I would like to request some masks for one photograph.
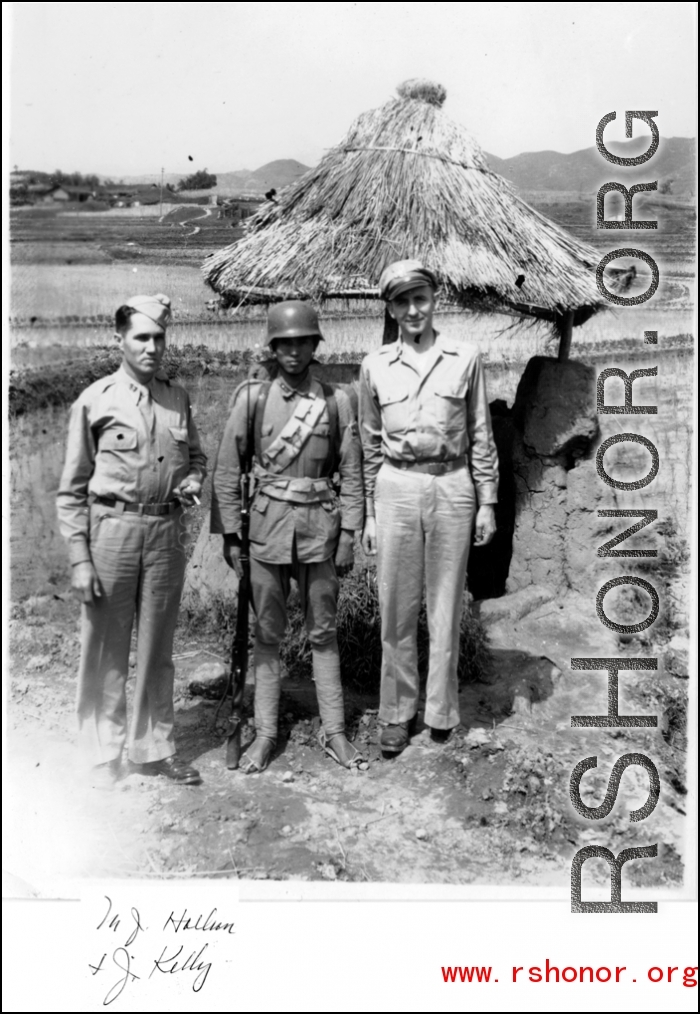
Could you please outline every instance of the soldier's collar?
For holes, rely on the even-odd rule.
[[[400,336],[394,343],[393,354],[389,360],[391,364],[403,358],[404,340]],[[432,351],[436,351],[436,353],[442,352],[446,350],[443,344],[441,333],[435,330],[435,341]]]
[[[132,391],[146,394],[153,393],[154,383],[156,380],[169,385],[170,381],[166,373],[160,369],[155,373],[153,378],[145,385],[133,378],[127,373],[122,363],[116,373],[115,379],[127,385]]]
[[[309,395],[312,381],[311,373],[309,371],[304,380],[300,385],[293,387],[290,385],[278,374],[276,380],[279,385],[284,398],[289,399],[297,394],[302,395]]]

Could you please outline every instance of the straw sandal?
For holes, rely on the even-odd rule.
[[[336,752],[329,744],[336,736],[327,737],[325,730],[322,727],[317,736],[319,744],[326,754],[334,760],[341,766],[347,769],[367,770],[369,766],[368,762],[356,748],[352,747],[354,751],[353,755],[348,762],[344,762]]]
[[[269,737],[263,736],[257,736],[247,749],[245,753],[241,756],[238,769],[244,774],[249,774],[262,773],[269,765],[273,757],[277,741]],[[250,757],[248,751],[257,742],[264,742],[267,744],[262,750],[261,760],[259,762]]]

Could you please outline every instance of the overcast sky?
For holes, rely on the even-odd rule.
[[[404,78],[431,77],[447,86],[447,114],[468,127],[485,150],[501,157],[547,149],[570,152],[595,144],[595,126],[603,114],[617,109],[619,119],[606,131],[606,139],[623,139],[624,109],[659,109],[658,122],[662,136],[692,136],[695,131],[695,4],[691,3],[83,3],[19,3],[12,3],[12,85],[11,162],[22,168],[92,172],[121,175],[167,171],[254,169],[275,158],[292,158],[311,165],[343,137],[356,114],[384,103]]]

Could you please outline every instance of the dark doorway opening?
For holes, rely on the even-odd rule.
[[[516,491],[512,455],[514,428],[511,412],[504,400],[498,399],[490,404],[494,438],[498,454],[499,472],[498,503],[496,507],[497,532],[490,544],[484,547],[471,547],[467,575],[467,586],[475,600],[500,597],[504,595],[513,549]]]

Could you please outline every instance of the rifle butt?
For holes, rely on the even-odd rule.
[[[239,766],[241,751],[241,729],[239,723],[234,730],[229,735],[227,739],[226,754],[226,768],[230,770],[236,770]]]

